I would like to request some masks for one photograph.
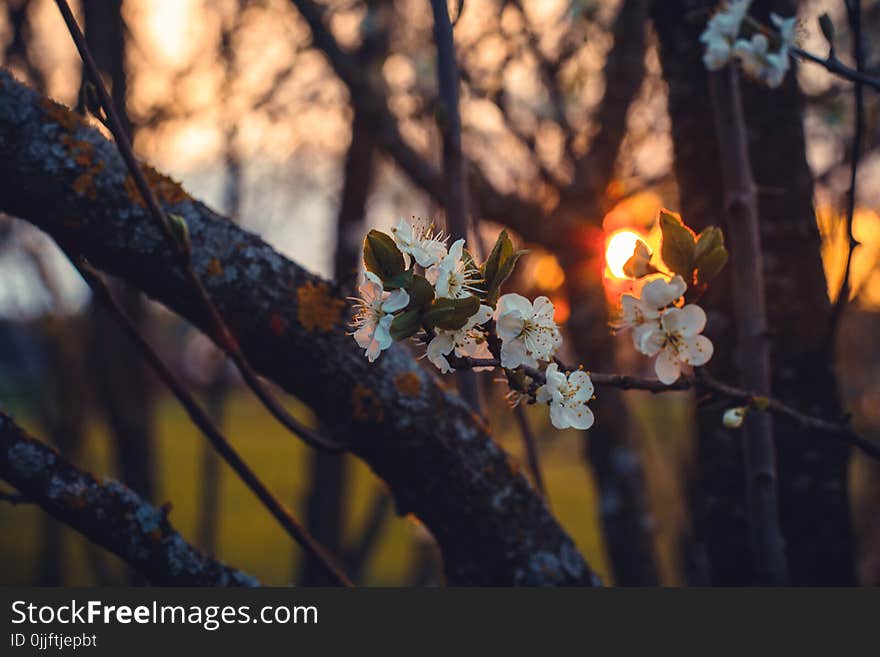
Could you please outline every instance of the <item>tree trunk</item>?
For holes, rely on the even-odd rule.
[[[774,394],[787,403],[813,414],[834,418],[842,415],[830,351],[823,342],[830,311],[820,256],[820,243],[812,205],[812,176],[806,161],[802,116],[802,97],[791,72],[782,88],[770,91],[745,81],[743,92],[752,166],[758,188],[762,246],[768,307]],[[849,447],[795,427],[791,422],[774,417],[779,481],[780,516],[793,585],[853,584],[854,580],[853,547],[846,482]],[[723,218],[720,168],[706,164],[720,161],[711,114],[701,100],[708,98],[707,77],[698,40],[712,3],[699,0],[655,1],[652,14],[661,44],[661,61],[669,89],[669,101],[681,213],[688,224],[698,230]],[[721,427],[722,406],[703,406],[699,413],[698,478],[692,498],[697,553],[705,555],[712,583],[726,585],[755,583],[758,578],[750,562],[742,557],[749,549],[746,521],[741,435]],[[735,343],[730,302],[730,271],[723,273],[704,300],[709,317],[707,332],[717,347],[709,368],[717,377],[732,381],[739,377],[731,347]],[[772,9],[786,16],[795,12],[794,2],[777,2]],[[752,13],[760,18],[768,3],[756,3]]]
[[[155,499],[157,494],[154,469],[155,451],[154,436],[155,404],[152,380],[140,357],[103,308],[94,307],[92,311],[93,323],[92,352],[98,391],[98,401],[106,414],[113,436],[121,479],[147,499]],[[126,110],[127,80],[125,69],[125,34],[121,10],[122,0],[109,0],[102,2],[86,2],[83,7],[86,39],[98,65],[111,82],[111,94],[127,135],[132,139],[133,127]],[[149,322],[149,315],[141,294],[124,283],[116,282],[114,288],[129,317],[143,330]]]

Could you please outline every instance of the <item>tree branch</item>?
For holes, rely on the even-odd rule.
[[[720,72],[709,75],[709,87],[719,147],[727,226],[731,244],[731,268],[734,277],[733,292],[740,370],[743,383],[763,395],[769,395],[771,374],[765,295],[756,188],[750,164],[737,68],[729,66]],[[772,420],[767,414],[751,414],[745,421],[745,464],[747,479],[749,517],[757,571],[765,584],[783,585],[788,579],[784,545],[780,528],[775,449]]]
[[[611,373],[589,371],[590,379],[596,386],[616,388],[623,390],[639,390],[657,393],[691,390],[714,392],[734,402],[749,405],[758,410],[765,410],[792,419],[804,429],[823,432],[857,447],[873,458],[880,460],[880,445],[865,438],[845,424],[809,415],[798,410],[775,398],[760,394],[756,391],[730,385],[717,380],[711,376],[705,368],[698,368],[694,376],[683,376],[673,383],[668,385],[656,379]],[[450,356],[448,361],[457,368],[500,367],[500,360],[493,358],[480,359]],[[521,370],[536,384],[520,391],[534,394],[534,388],[546,382],[543,372],[537,369],[523,366]],[[571,367],[558,363],[562,370],[573,371]]]
[[[849,299],[851,288],[850,276],[854,250],[859,243],[854,237],[853,224],[856,202],[857,178],[862,149],[864,120],[864,89],[861,81],[856,81],[853,88],[854,98],[854,129],[851,152],[850,185],[847,200],[846,229],[848,242],[846,259],[840,287],[830,314],[827,342],[827,348],[833,349],[833,343],[841,317]],[[847,13],[853,40],[853,55],[858,73],[862,71],[864,64],[864,49],[862,40],[861,17],[861,0],[846,0]]]
[[[89,285],[93,293],[105,307],[116,322],[138,349],[143,357],[161,380],[171,391],[192,420],[213,447],[283,528],[305,551],[310,557],[319,562],[338,585],[353,586],[332,555],[319,543],[310,534],[277,499],[239,455],[222,433],[138,331],[136,327],[116,302],[99,273],[86,263],[71,260],[74,265]]]
[[[93,475],[75,467],[60,454],[42,443],[30,437],[6,414],[0,412],[0,477],[54,517],[75,529],[94,542],[117,555],[156,585],[179,586],[255,586],[259,583],[252,577],[218,562],[187,543],[168,521],[168,509],[152,506],[122,484],[111,480],[97,481]]]
[[[390,349],[370,365],[345,330],[345,303],[328,283],[281,256],[259,238],[235,226],[192,198],[176,183],[148,167],[143,167],[167,211],[182,215],[189,226],[193,265],[254,367],[311,406],[332,435],[347,436],[352,450],[389,484],[401,513],[414,512],[431,531],[442,549],[450,583],[543,585],[590,584],[596,580],[569,538],[550,515],[525,479],[512,471],[504,453],[460,398],[445,390],[400,347]],[[0,210],[30,221],[49,233],[71,253],[85,255],[93,265],[120,276],[202,328],[211,325],[166,246],[162,234],[135,193],[116,149],[77,115],[22,86],[5,71],[0,71],[0,178]]]

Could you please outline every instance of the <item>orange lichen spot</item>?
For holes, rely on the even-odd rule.
[[[161,541],[163,536],[162,532],[160,528],[155,528],[149,532],[148,536],[155,542]]]
[[[319,330],[330,331],[342,322],[342,313],[346,303],[342,300],[331,296],[329,284],[323,283],[314,283],[310,281],[297,288],[297,299],[298,303],[297,312],[299,321],[307,331]]]
[[[206,269],[206,275],[213,277],[219,276],[223,274],[223,269],[221,264],[218,258],[212,257]]]
[[[157,171],[148,165],[141,163],[140,167],[146,179],[147,183],[160,202],[171,205],[191,200],[191,198],[179,183]],[[131,201],[145,207],[145,203],[132,176],[129,173],[124,182],[125,190]]]
[[[87,125],[86,121],[79,115],[63,105],[44,97],[40,102],[41,107],[45,110],[48,118],[59,125],[67,131],[73,131],[78,127]]]
[[[85,196],[93,201],[97,198],[97,188],[95,182],[95,177],[103,168],[103,163],[99,162],[94,165],[83,172],[75,179],[72,185],[72,189],[78,194]]]
[[[278,311],[273,311],[270,315],[270,330],[277,336],[282,336],[286,331],[288,327],[288,322]]]
[[[415,397],[420,393],[421,385],[420,377],[414,372],[407,372],[394,377],[394,383],[396,388],[402,395]]]
[[[73,509],[81,509],[87,507],[87,502],[82,496],[78,495],[65,495],[65,500],[68,506]]]
[[[369,388],[361,384],[356,384],[353,389],[352,394],[352,414],[354,419],[358,421],[367,422],[371,421],[380,422],[384,419],[384,411],[377,395]]]

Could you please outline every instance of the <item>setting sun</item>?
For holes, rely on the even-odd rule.
[[[612,276],[616,278],[626,278],[623,268],[628,259],[632,256],[637,242],[645,242],[637,233],[629,230],[621,230],[612,234],[608,240],[605,255],[607,266]]]

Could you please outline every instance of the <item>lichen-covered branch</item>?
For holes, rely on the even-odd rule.
[[[459,584],[532,585],[591,584],[595,578],[570,540],[523,477],[513,472],[503,451],[492,441],[489,432],[457,396],[445,390],[401,348],[390,348],[375,364],[369,364],[346,334],[346,304],[329,283],[284,258],[256,236],[240,229],[188,195],[178,184],[147,166],[143,168],[165,209],[186,219],[191,239],[193,265],[253,367],[311,406],[325,426],[390,485],[400,513],[412,513],[428,526],[443,552],[448,581]],[[0,210],[30,221],[48,232],[71,253],[85,255],[93,265],[125,279],[203,329],[211,326],[156,224],[151,221],[114,146],[67,109],[35,94],[2,70],[0,80]]]
[[[76,530],[97,544],[114,553],[156,585],[193,586],[255,586],[259,583],[253,578],[206,555],[188,543],[170,524],[166,510],[153,506],[121,483],[111,480],[99,481],[92,475],[74,466],[53,449],[29,436],[6,414],[0,412],[0,478],[19,490],[25,499],[38,505],[48,513]]]

